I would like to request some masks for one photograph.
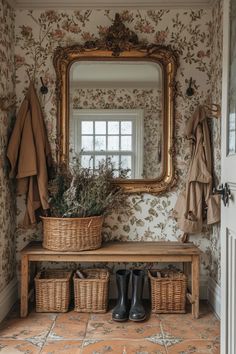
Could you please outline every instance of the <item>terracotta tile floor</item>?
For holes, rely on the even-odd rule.
[[[177,315],[165,314],[159,315],[151,314],[146,321],[139,323],[135,323],[130,321],[123,323],[119,323],[111,321],[111,311],[105,314],[82,314],[71,311],[65,314],[54,314],[36,313],[32,310],[26,319],[20,319],[17,308],[12,311],[7,318],[0,326],[0,354],[18,354],[16,353],[35,354],[108,354],[112,353],[119,354],[191,354],[195,353],[208,354],[220,354],[219,338],[220,328],[220,323],[211,311],[206,303],[201,303],[200,310],[201,314],[199,320],[192,320],[190,310],[185,314]]]

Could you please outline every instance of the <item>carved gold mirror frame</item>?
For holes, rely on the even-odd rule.
[[[83,45],[75,45],[63,48],[59,47],[55,50],[54,59],[54,65],[57,77],[56,89],[57,93],[57,115],[58,119],[57,126],[58,145],[57,154],[57,159],[58,163],[68,163],[69,157],[69,71],[71,66],[74,62],[82,60],[91,61],[121,60],[128,61],[150,61],[158,63],[162,67],[163,73],[163,83],[164,97],[163,108],[164,112],[163,133],[164,137],[163,142],[163,162],[162,175],[155,179],[117,179],[117,183],[123,187],[127,192],[135,193],[144,192],[158,194],[163,192],[172,187],[175,181],[175,177],[173,160],[174,150],[174,110],[176,87],[175,79],[178,62],[176,52],[172,50],[169,46],[155,45],[156,44],[148,45],[139,42],[136,34],[124,26],[118,13],[116,15],[113,25],[109,28],[105,36],[94,41],[87,42]]]

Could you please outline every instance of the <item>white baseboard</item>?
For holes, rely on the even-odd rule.
[[[18,287],[17,280],[15,277],[0,293],[0,322],[3,320],[8,313],[12,307],[16,302],[18,298]]]
[[[208,300],[210,304],[216,315],[220,318],[220,313],[221,295],[221,291],[220,287],[213,278],[209,277],[208,284]]]

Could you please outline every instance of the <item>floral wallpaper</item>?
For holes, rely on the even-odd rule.
[[[211,93],[212,71],[212,57],[217,50],[216,41],[221,39],[214,39],[214,47],[212,41],[214,32],[213,28],[217,28],[217,23],[212,22],[212,9],[162,10],[145,10],[119,11],[126,25],[137,33],[140,39],[150,43],[154,43],[170,45],[179,52],[180,64],[177,75],[176,119],[175,125],[176,147],[175,166],[178,173],[178,181],[175,187],[169,192],[160,196],[146,194],[129,196],[133,207],[128,210],[124,210],[119,214],[111,214],[106,218],[103,233],[104,239],[153,241],[154,240],[178,240],[181,233],[171,215],[177,196],[184,185],[189,164],[191,149],[190,144],[184,137],[185,125],[197,105],[202,102]],[[58,45],[64,46],[84,42],[103,34],[111,24],[115,14],[114,10],[85,10],[81,11],[65,10],[60,11],[48,10],[16,10],[16,32],[15,53],[16,75],[16,91],[18,107],[22,100],[30,79],[35,80],[37,88],[40,88],[40,76],[47,84],[50,92],[45,96],[39,95],[45,115],[48,134],[54,153],[56,146],[56,112],[55,73],[52,62],[53,52]],[[209,228],[200,235],[195,235],[191,238],[203,252],[201,270],[201,275],[206,275],[210,272],[214,277],[218,278],[218,235]],[[19,261],[19,251],[32,239],[41,238],[41,224],[29,230],[23,230],[20,225],[24,211],[23,200],[18,200],[17,257]],[[188,98],[185,93],[191,76],[193,80],[194,96]],[[214,76],[219,67],[219,60],[214,65]],[[220,23],[216,8],[213,17]],[[218,156],[218,149],[213,153]]]
[[[8,174],[6,156],[6,150],[13,112],[10,108],[6,110],[8,102],[4,102],[4,107],[0,107],[0,223],[1,227],[0,232],[0,292],[13,279],[15,272],[15,230],[16,226],[15,217],[15,196],[13,183],[8,178]],[[9,6],[5,0],[0,0],[0,78],[0,97],[9,97],[14,95],[14,12]]]
[[[136,89],[138,88],[130,89],[126,88],[112,89],[75,89],[72,93],[72,103],[73,109],[139,109],[143,110],[144,119],[143,120],[144,133],[143,140],[143,178],[158,178],[161,174],[162,170],[161,157],[161,139],[163,126],[162,125],[162,94],[160,90],[156,89]]]
[[[212,10],[212,14],[211,41],[212,45],[211,52],[211,79],[212,91],[211,95],[213,103],[218,103],[221,107],[221,97],[222,75],[222,64],[223,42],[223,0],[217,0]],[[207,251],[209,258],[209,268],[210,276],[220,285],[220,225],[218,224],[213,226],[210,235],[210,246]],[[216,187],[220,184],[221,180],[221,119],[210,119],[211,127],[211,136],[213,151],[214,182]]]

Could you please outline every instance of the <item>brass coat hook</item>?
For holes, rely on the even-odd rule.
[[[186,91],[186,95],[189,97],[193,96],[194,94],[194,89],[192,87],[193,82],[192,77],[190,77],[189,84],[189,85]]]
[[[41,76],[40,78],[42,85],[40,89],[41,93],[44,95],[48,93],[48,87],[44,84],[43,79]]]

